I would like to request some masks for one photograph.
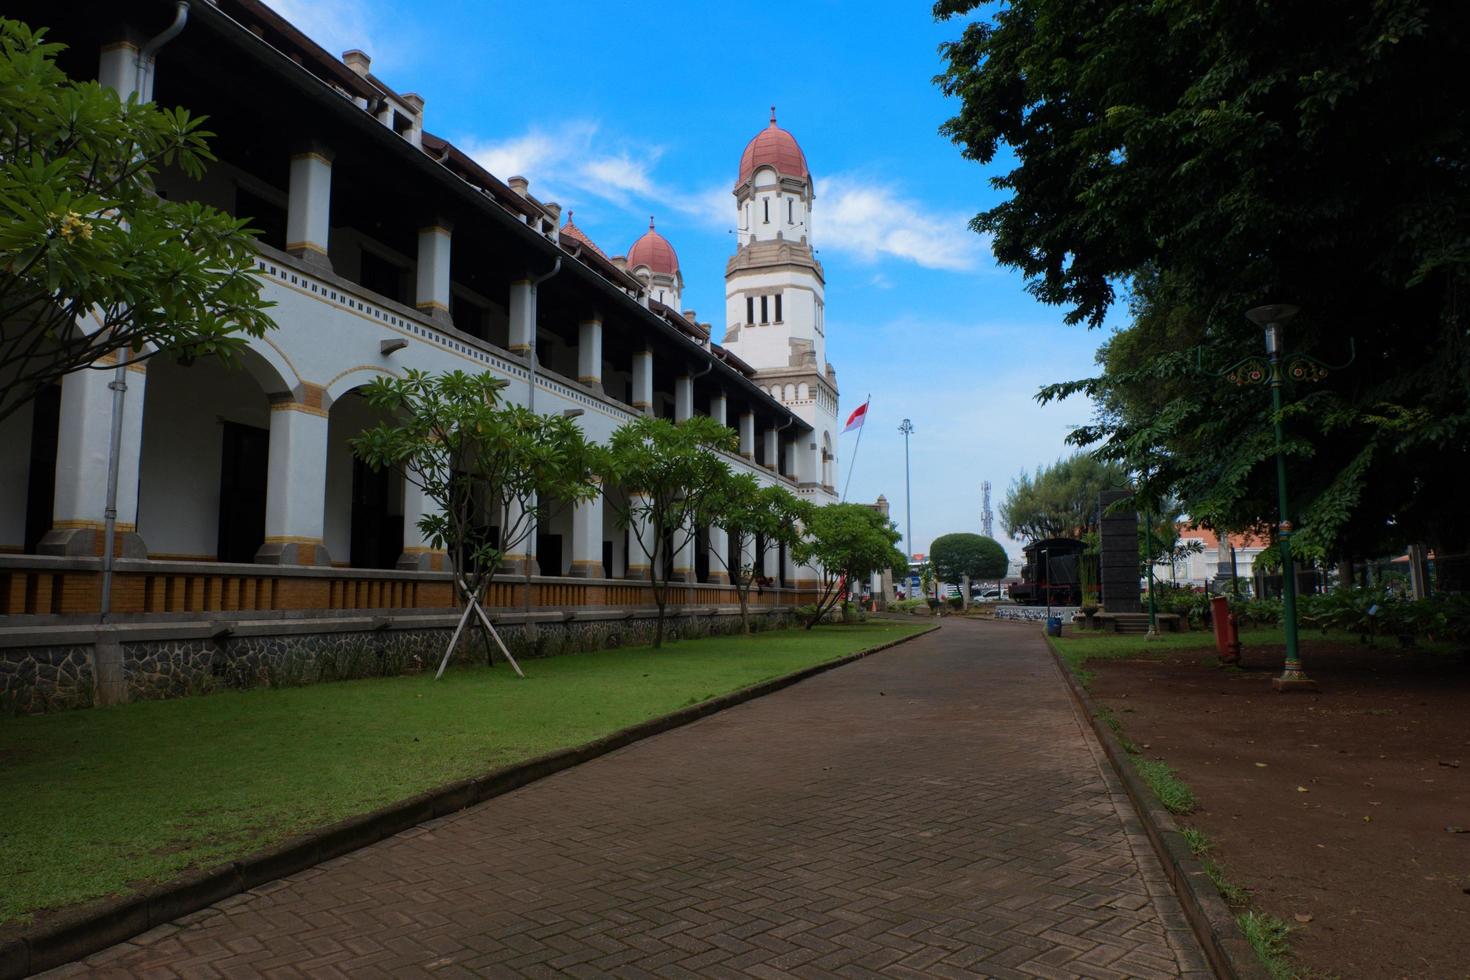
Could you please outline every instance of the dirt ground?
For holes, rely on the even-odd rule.
[[[1195,790],[1200,807],[1182,822],[1202,829],[1215,842],[1214,856],[1231,881],[1250,890],[1256,905],[1293,925],[1292,947],[1304,969],[1341,977],[1470,977],[1470,666],[1452,657],[1404,652],[1387,646],[1325,645],[1304,645],[1304,665],[1320,686],[1319,694],[1276,694],[1269,685],[1283,658],[1282,647],[1247,649],[1243,670],[1217,668],[1214,651],[1165,651],[1135,660],[1091,660],[1093,697],[1115,710],[1124,730],[1146,757],[1164,759]]]

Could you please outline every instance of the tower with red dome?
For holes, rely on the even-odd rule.
[[[649,297],[665,304],[677,312],[681,311],[681,298],[683,283],[676,252],[668,240],[656,231],[654,218],[650,216],[648,229],[631,247],[626,258],[626,270],[647,283]]]
[[[798,455],[799,481],[813,488],[819,496],[835,497],[838,394],[835,371],[826,359],[825,274],[812,246],[811,227],[814,186],[804,153],[792,134],[777,124],[774,106],[768,124],[748,142],[741,156],[733,193],[737,210],[737,249],[726,267],[726,331],[723,345],[757,370],[756,381],[813,426],[813,443]]]

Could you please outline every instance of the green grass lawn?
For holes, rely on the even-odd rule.
[[[553,658],[524,663],[529,679],[517,680],[506,665],[458,669],[436,683],[430,675],[338,682],[295,688],[238,692],[37,716],[0,717],[0,922],[106,895],[235,858],[298,834],[448,783],[545,753],[591,741],[634,723],[922,630],[929,624],[875,623],[711,638]]]

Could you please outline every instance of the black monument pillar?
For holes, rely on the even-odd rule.
[[[1133,510],[1117,514],[1109,514],[1107,509],[1115,502],[1130,495],[1123,491],[1103,491],[1099,497],[1100,533],[1100,570],[1102,610],[1109,613],[1141,613],[1138,532],[1138,514]]]

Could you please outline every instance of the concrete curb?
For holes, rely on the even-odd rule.
[[[937,623],[920,632],[755,684],[623,729],[592,742],[553,752],[442,787],[287,841],[219,867],[187,874],[137,894],[90,903],[31,932],[0,930],[0,980],[13,980],[72,962],[235,895],[385,839],[427,821],[453,813],[649,737],[661,734],[938,630]]]
[[[1092,701],[1048,637],[1043,636],[1052,659],[1064,679],[1078,709],[1089,722],[1113,768],[1133,804],[1148,837],[1179,900],[1186,917],[1216,975],[1227,980],[1270,980],[1270,975],[1240,929],[1234,916],[1205,872],[1202,864],[1194,855],[1170,813],[1144,783],[1112,730],[1101,720]]]

